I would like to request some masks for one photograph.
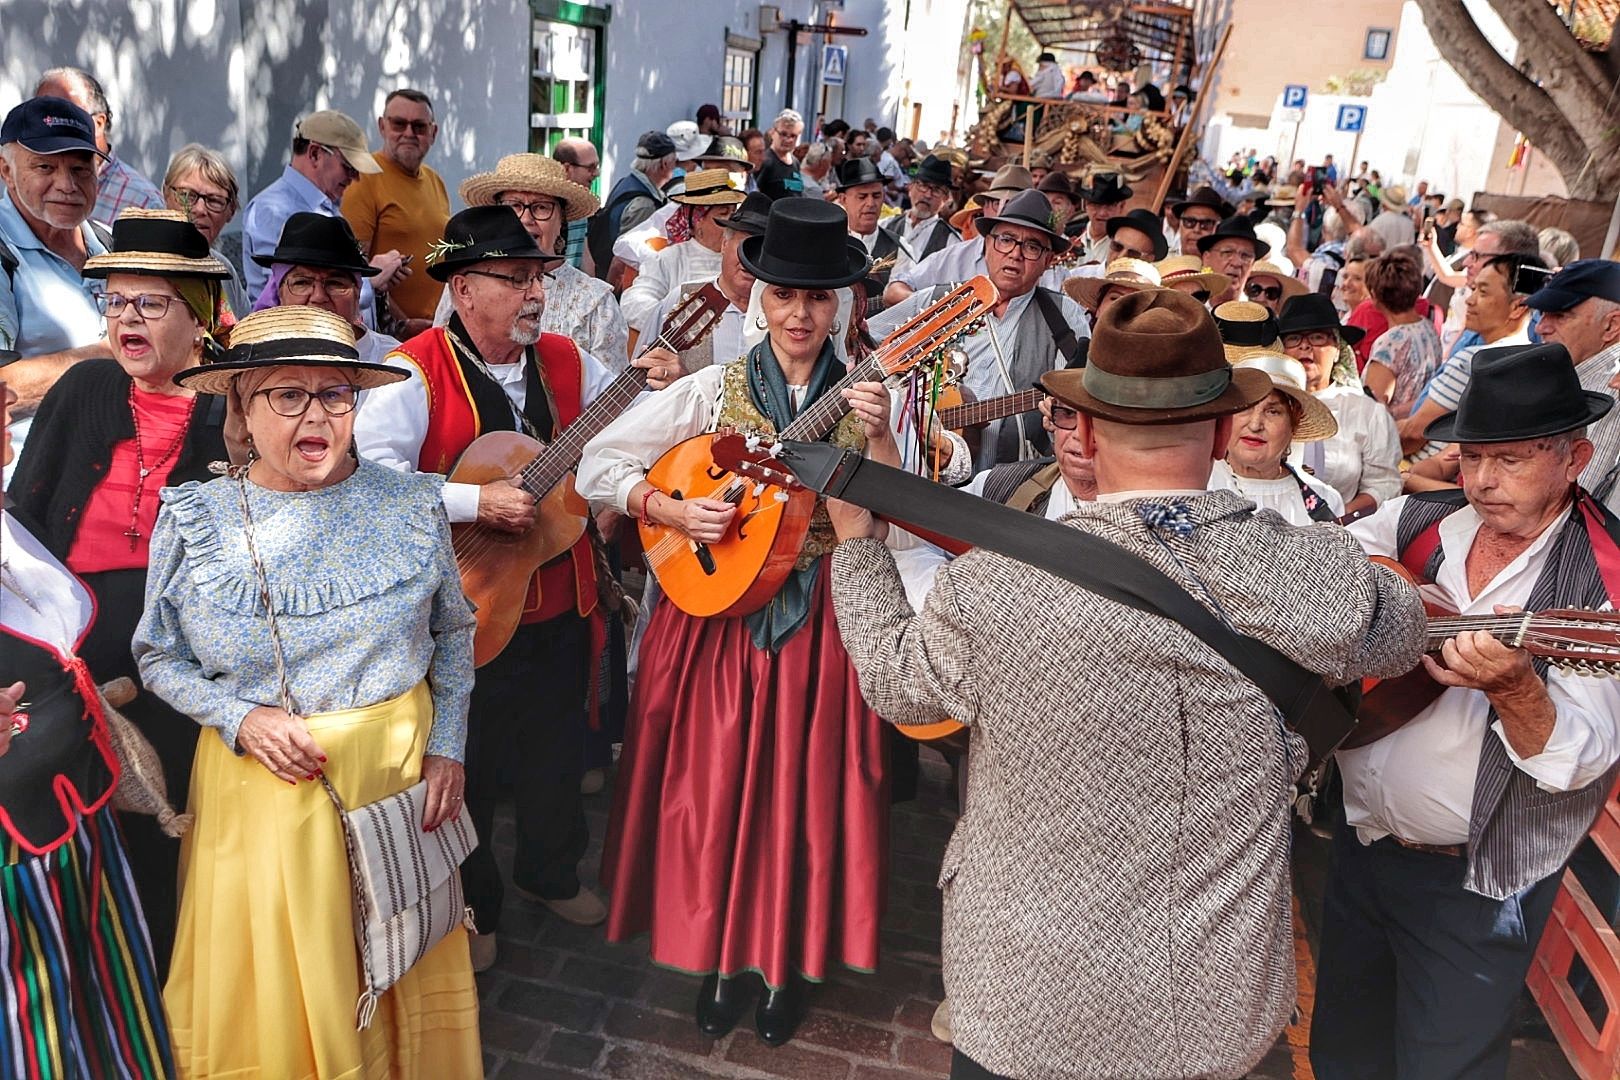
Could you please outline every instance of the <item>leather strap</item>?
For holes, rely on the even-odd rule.
[[[1098,537],[1012,509],[869,460],[827,444],[784,441],[779,447],[779,461],[793,470],[802,484],[826,496],[855,503],[903,526],[915,526],[1017,559],[1105,598],[1182,625],[1263,690],[1309,745],[1313,764],[1325,758],[1351,731],[1357,722],[1319,677],[1260,640],[1232,631],[1177,583],[1146,561]]]
[[[1053,337],[1055,345],[1068,367],[1078,366],[1076,362],[1080,355],[1079,338],[1064,317],[1054,294],[1038,285],[1033,292],[1033,300]]]

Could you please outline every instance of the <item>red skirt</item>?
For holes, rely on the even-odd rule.
[[[888,798],[884,723],[865,703],[836,626],[830,594],[830,565],[822,565],[808,621],[775,657],[754,647],[743,619],[693,618],[666,601],[658,606],[644,640],[600,876],[611,895],[606,937],[617,942],[650,931],[653,962],[694,974],[760,972],[769,986],[782,987],[791,973],[819,982],[834,962],[868,973],[876,967],[887,869]]]

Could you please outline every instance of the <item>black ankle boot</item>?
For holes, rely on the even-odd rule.
[[[715,973],[704,977],[697,999],[696,1008],[697,1025],[703,1033],[713,1038],[721,1038],[732,1030],[742,1015],[746,1002],[737,980],[721,978]]]
[[[777,989],[767,988],[756,1009],[756,1029],[762,1040],[772,1046],[779,1046],[788,1042],[793,1036],[801,1016],[802,988],[799,978],[790,975],[783,987]]]

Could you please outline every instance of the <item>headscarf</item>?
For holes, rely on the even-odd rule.
[[[221,348],[216,338],[221,331],[235,323],[227,303],[221,281],[214,279],[183,276],[167,278],[200,326],[202,332],[205,357],[210,357]]]
[[[265,286],[253,303],[250,313],[258,312],[273,307],[280,306],[279,292],[283,279],[293,264],[281,263],[274,263],[271,268],[271,274]]]

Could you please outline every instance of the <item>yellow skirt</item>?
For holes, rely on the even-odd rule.
[[[189,799],[197,821],[182,843],[180,924],[165,992],[176,1059],[183,1076],[198,1078],[477,1078],[483,1075],[478,1024],[478,1000],[464,930],[456,929],[381,998],[371,1027],[359,1032],[354,1023],[362,976],[351,916],[351,888],[338,814],[319,782],[284,783],[250,757],[237,757],[215,735],[205,732],[196,752]],[[309,730],[327,757],[326,773],[347,805],[353,808],[394,794],[417,782],[433,710],[426,682],[401,696],[369,707],[308,717]]]

